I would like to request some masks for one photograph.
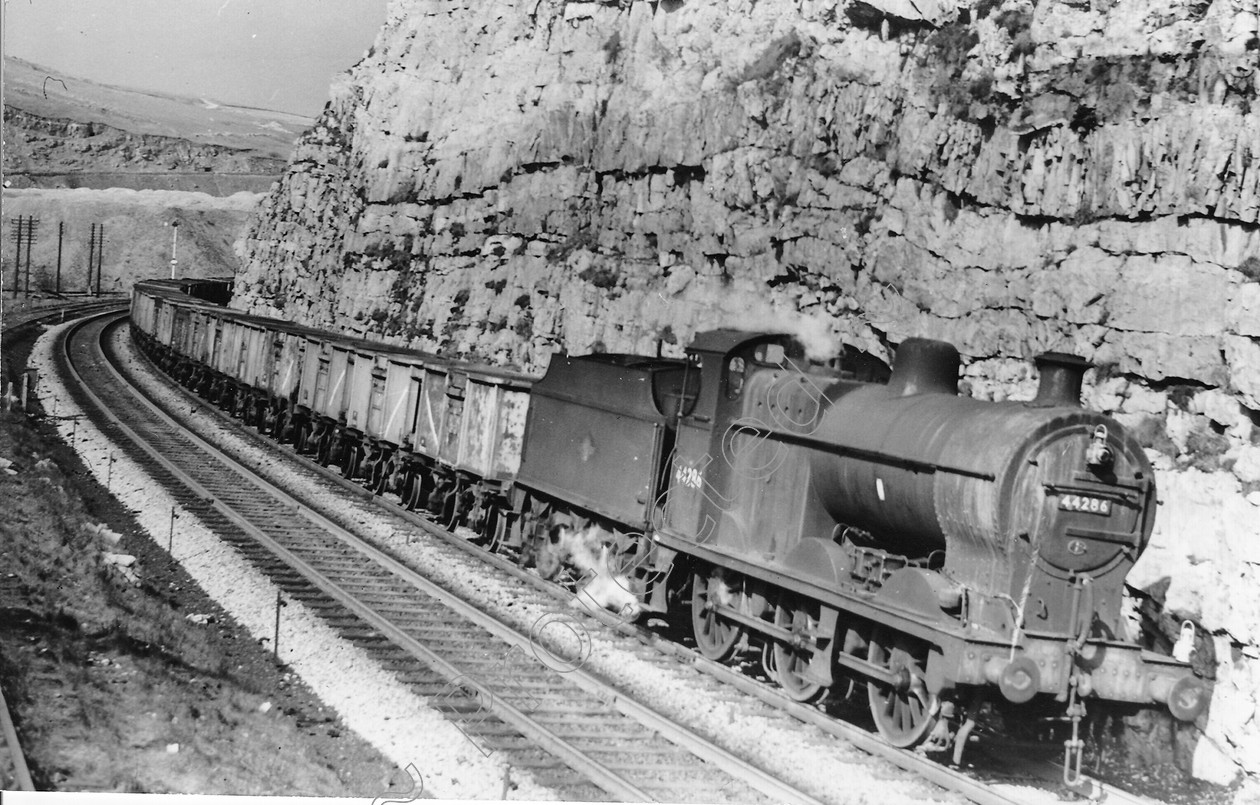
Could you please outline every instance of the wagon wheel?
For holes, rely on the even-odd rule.
[[[377,490],[379,494],[395,493],[400,493],[403,474],[403,460],[398,452],[392,452],[387,459],[381,462]]]
[[[493,507],[489,513],[485,535],[489,537],[488,550],[494,553],[502,553],[508,529],[508,517],[499,507]]]
[[[333,448],[333,436],[326,427],[319,435],[316,450],[316,462],[322,467],[327,466],[330,460],[330,454]]]
[[[796,648],[780,641],[774,641],[771,651],[771,663],[767,670],[771,671],[788,697],[796,701],[809,702],[818,700],[827,691],[824,685],[805,679],[804,672],[810,663],[812,652],[804,648]],[[806,636],[814,632],[818,624],[818,619],[804,608],[809,605],[788,596],[775,607],[775,625],[790,631],[795,635]]]
[[[422,473],[416,466],[407,469],[402,496],[404,505],[410,512],[422,507],[424,496],[424,485]]]
[[[363,452],[362,448],[358,445],[354,443],[347,443],[344,448],[341,464],[342,474],[345,479],[350,480],[354,480],[360,475]]]
[[[400,505],[408,509],[412,509],[412,497],[414,494],[414,486],[418,481],[416,472],[411,466],[405,465],[401,468],[401,480],[399,484],[398,492],[400,499]]]
[[[395,451],[387,458],[379,462],[373,485],[373,491],[378,494],[395,493],[400,492],[399,476],[401,472],[401,458]]]
[[[910,747],[920,742],[929,732],[936,722],[939,711],[939,700],[927,690],[925,676],[928,646],[903,635],[892,634],[883,627],[876,626],[869,640],[867,658],[869,662],[893,672],[901,678],[898,684],[892,685],[878,681],[870,681],[867,686],[870,710],[879,732],[890,744],[900,747]]]
[[[310,430],[308,425],[303,422],[292,422],[292,442],[295,452],[300,454],[308,451],[307,441]]]
[[[733,655],[736,645],[743,635],[743,626],[722,619],[712,607],[718,603],[716,592],[720,589],[721,582],[718,575],[706,576],[701,573],[695,573],[692,580],[692,602],[691,611],[693,630],[698,649],[705,657],[717,661],[724,661]],[[715,593],[711,600],[710,590]]]

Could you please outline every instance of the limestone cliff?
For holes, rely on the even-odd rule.
[[[1260,196],[1260,41],[1255,0],[978,0],[764,0],[621,2],[397,0],[373,50],[333,88],[331,101],[255,220],[243,244],[238,307],[445,352],[539,369],[556,348],[678,352],[697,330],[720,325],[793,328],[824,356],[845,342],[883,357],[909,335],[946,338],[963,351],[970,394],[991,398],[1031,392],[1027,358],[1050,348],[1094,360],[1090,400],[1133,426],[1161,459],[1164,509],[1156,542],[1134,585],[1165,597],[1171,615],[1200,622],[1214,639],[1219,676],[1214,717],[1195,755],[1199,773],[1219,780],[1260,771],[1260,680]],[[1216,575],[1192,570],[1207,557]]]

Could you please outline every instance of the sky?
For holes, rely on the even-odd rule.
[[[232,104],[289,112],[314,117],[322,110],[333,78],[363,57],[385,19],[387,0],[3,0],[3,54],[99,83],[178,94]]]

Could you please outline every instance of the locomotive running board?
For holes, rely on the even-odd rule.
[[[936,625],[923,623],[924,613],[899,608],[891,602],[883,601],[878,605],[811,582],[790,576],[786,572],[751,563],[744,559],[694,543],[663,530],[654,532],[654,538],[662,545],[713,564],[726,566],[746,575],[769,583],[781,588],[798,592],[839,610],[883,623],[904,633],[934,643],[946,638],[977,642],[978,635],[966,634],[960,625],[946,622]],[[979,642],[988,642],[981,637]]]

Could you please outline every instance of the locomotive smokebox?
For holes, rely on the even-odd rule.
[[[946,342],[920,338],[908,338],[896,349],[894,368],[887,387],[889,397],[903,397],[927,393],[956,394],[960,361],[959,351],[952,345]]]
[[[1049,352],[1035,357],[1035,363],[1040,376],[1037,396],[1028,404],[1033,407],[1080,406],[1084,373],[1092,364],[1081,357],[1065,353]]]

